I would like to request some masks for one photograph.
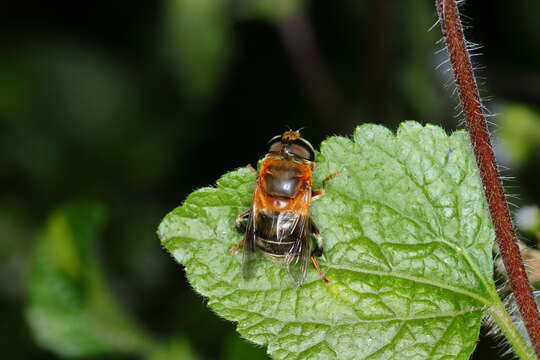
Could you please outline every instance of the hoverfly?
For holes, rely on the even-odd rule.
[[[256,185],[253,195],[251,208],[237,217],[236,226],[238,230],[245,233],[244,239],[230,251],[234,254],[240,247],[244,247],[242,263],[244,278],[249,277],[253,259],[257,250],[261,251],[268,259],[285,264],[296,285],[300,286],[306,278],[308,264],[311,260],[323,281],[327,283],[327,279],[321,270],[315,257],[323,254],[322,238],[310,215],[311,198],[322,194],[325,190],[312,190],[312,170],[315,165],[314,160],[315,152],[311,144],[301,137],[300,131],[288,131],[272,138],[268,143],[269,149],[260,166]],[[317,240],[314,248],[313,238]]]

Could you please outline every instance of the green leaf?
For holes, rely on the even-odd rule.
[[[163,44],[166,60],[177,77],[182,87],[189,93],[191,101],[195,100],[204,102],[212,96],[220,83],[229,59],[231,43],[230,25],[226,12],[226,2],[213,0],[170,0],[167,9],[167,15],[163,38]]]
[[[282,265],[263,260],[254,272],[253,280],[245,281],[241,275],[241,256],[231,256],[228,250],[243,238],[234,229],[235,217],[248,208],[256,175],[244,168],[224,175],[217,183],[217,188],[203,188],[192,193],[183,204],[165,217],[158,230],[162,243],[185,268],[188,279],[196,291],[207,297],[209,306],[222,317],[237,322],[240,334],[250,341],[268,346],[268,353],[276,359],[468,359],[475,347],[485,309],[493,304],[500,304],[492,280],[492,249],[494,235],[475,161],[465,132],[457,132],[449,136],[439,127],[407,122],[401,125],[396,135],[384,127],[369,124],[358,127],[353,138],[331,137],[322,144],[314,174],[315,185],[337,170],[340,174],[329,182],[324,195],[313,201],[312,214],[322,233],[325,243],[325,254],[319,263],[331,282],[326,286],[311,266],[305,284],[296,290]]]
[[[44,347],[64,356],[91,356],[120,353],[145,354],[154,347],[154,343],[130,318],[115,300],[106,287],[103,280],[100,267],[96,259],[95,243],[103,226],[104,214],[102,207],[92,204],[74,204],[65,207],[51,215],[37,242],[30,271],[29,292],[29,303],[26,310],[26,314],[36,340]]]

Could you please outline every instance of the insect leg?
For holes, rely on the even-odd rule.
[[[318,273],[322,281],[326,284],[327,284],[330,282],[329,280],[324,274],[320,268],[318,262],[314,256],[310,256],[310,258]]]
[[[333,173],[326,177],[322,182],[323,188],[325,187],[328,182],[329,181],[333,179],[334,178],[339,175],[339,171],[337,171]]]
[[[334,172],[336,173],[333,173],[328,176],[322,181],[323,189],[320,189],[312,190],[312,198],[314,199],[324,194],[325,192],[324,188],[328,182],[334,178],[339,175],[339,172]]]
[[[238,232],[245,233],[246,231],[247,225],[246,223],[249,218],[251,211],[251,209],[248,209],[248,210],[241,214],[236,218],[235,225],[236,228]]]
[[[317,190],[312,190],[312,198],[313,200],[317,198],[325,193],[325,190],[323,189],[315,189]]]
[[[320,233],[320,231],[315,224],[311,218],[310,220],[310,225],[311,233],[316,240],[317,241],[316,246],[311,255],[318,257],[322,256],[323,250],[323,241],[322,236]]]
[[[238,250],[244,247],[245,246],[245,242],[246,241],[242,240],[240,242],[229,250],[230,254],[235,256],[237,254]]]

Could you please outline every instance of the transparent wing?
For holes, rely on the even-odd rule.
[[[254,265],[255,258],[256,244],[256,226],[255,222],[256,214],[256,207],[253,203],[250,213],[247,224],[246,229],[244,240],[244,246],[242,260],[242,271],[244,279],[250,279]]]
[[[311,192],[306,192],[302,196],[301,203],[301,207],[305,211],[284,211],[278,218],[278,231],[277,236],[279,241],[293,241],[293,244],[285,256],[285,263],[288,271],[294,282],[297,287],[301,286],[305,279],[307,274],[307,267],[310,260],[311,250],[310,225],[310,218],[309,207],[311,196]]]

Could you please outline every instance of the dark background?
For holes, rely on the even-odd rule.
[[[459,127],[451,86],[445,87],[448,77],[443,66],[437,70],[445,55],[436,53],[439,28],[427,31],[435,22],[434,2],[421,0],[383,1],[307,1],[289,13],[279,10],[284,1],[200,0],[201,6],[193,5],[197,0],[174,1],[50,2],[29,1],[4,3],[0,16],[0,327],[0,348],[7,359],[52,359],[60,356],[36,344],[25,315],[32,247],[51,212],[68,202],[92,200],[107,208],[107,222],[97,247],[107,285],[123,308],[155,336],[165,340],[181,333],[201,359],[224,359],[236,337],[233,324],[214,316],[187,284],[181,269],[161,247],[154,231],[164,215],[179,204],[194,189],[214,183],[224,172],[255,162],[264,154],[266,140],[288,128],[305,127],[303,134],[315,145],[332,134],[349,135],[359,123],[380,123],[394,129],[404,119],[437,124],[449,131]],[[503,122],[508,103],[531,112],[532,122],[540,123],[535,111],[540,104],[540,2],[533,0],[468,2],[463,9],[468,18],[467,38],[484,46],[477,63],[485,66],[483,92],[493,99],[487,104],[491,111],[502,113],[493,123]],[[510,184],[519,197],[515,204],[540,204],[538,137],[521,138],[522,133],[505,135],[502,123],[495,133],[503,132],[497,152],[515,179]],[[499,358],[496,342],[482,336],[473,359]],[[520,157],[511,153],[511,142],[526,143],[527,151]],[[108,353],[93,358],[126,358]]]

